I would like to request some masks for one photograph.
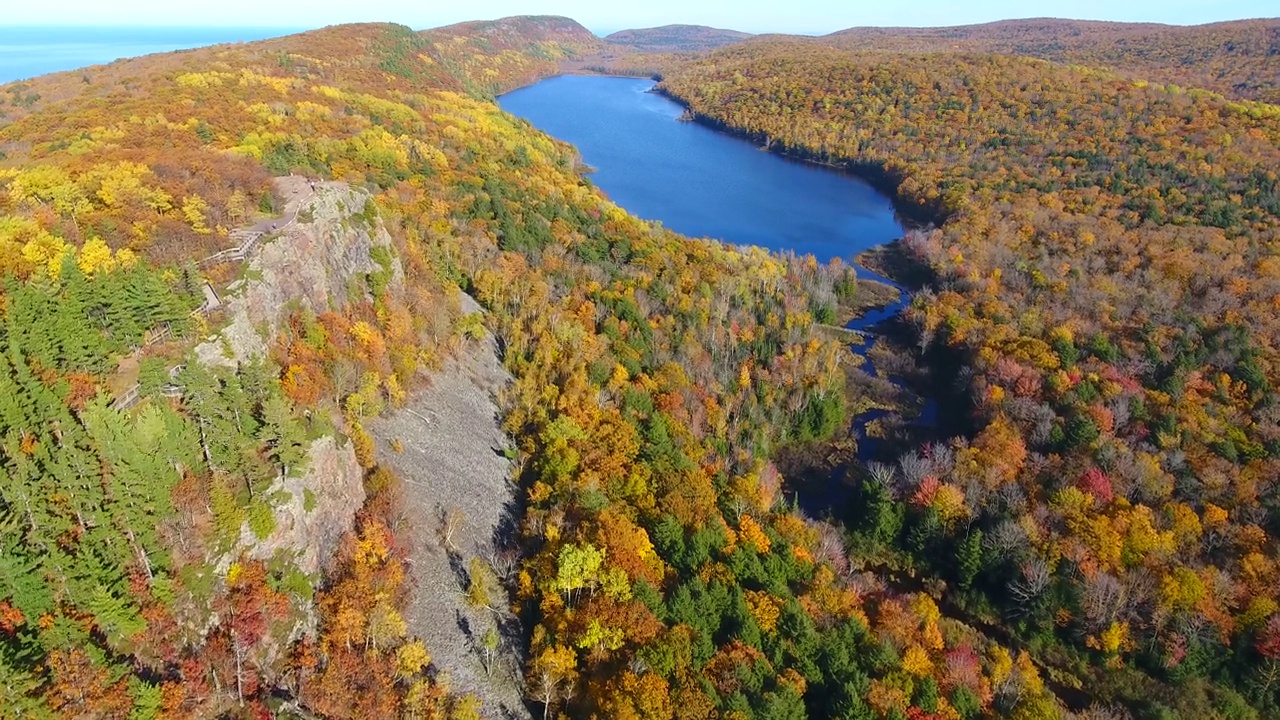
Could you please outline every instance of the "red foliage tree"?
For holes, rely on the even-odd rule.
[[[1099,504],[1104,505],[1111,503],[1114,498],[1114,492],[1111,481],[1105,472],[1095,466],[1090,468],[1082,474],[1077,483],[1078,488],[1082,491],[1093,496]]]

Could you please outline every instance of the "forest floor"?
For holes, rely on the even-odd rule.
[[[467,603],[468,576],[473,558],[490,563],[512,534],[518,509],[511,462],[503,455],[510,442],[501,429],[495,396],[511,379],[498,358],[492,336],[472,342],[431,378],[430,388],[414,394],[406,407],[369,424],[377,443],[377,459],[404,481],[403,524],[396,532],[408,545],[411,589],[405,613],[410,633],[424,639],[436,668],[448,677],[449,688],[458,693],[473,693],[482,701],[484,718],[530,718],[522,697],[522,638],[519,625],[499,598],[493,603],[503,615]],[[502,648],[487,663],[483,636],[492,629],[500,633]],[[479,309],[471,299],[464,296],[464,312]]]

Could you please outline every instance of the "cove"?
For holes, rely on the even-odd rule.
[[[904,233],[890,200],[858,177],[765,152],[748,142],[696,123],[680,121],[684,108],[667,98],[649,91],[655,83],[646,79],[593,76],[558,76],[498,97],[499,106],[552,136],[576,146],[586,164],[595,169],[589,179],[626,211],[688,236],[712,238],[739,245],[757,245],[774,251],[813,255],[823,263],[837,256],[847,261],[870,248],[899,238]],[[859,268],[861,278],[870,275]]]

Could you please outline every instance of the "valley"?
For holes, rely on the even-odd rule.
[[[568,17],[529,16],[419,30],[383,23],[337,25],[294,35],[136,58],[0,86],[0,691],[0,718],[886,718],[1264,719],[1280,709],[1280,476],[1275,309],[1280,301],[1280,118],[1272,20],[1187,27],[1031,20],[952,28],[855,28],[819,37],[759,35],[679,24],[598,37]]]

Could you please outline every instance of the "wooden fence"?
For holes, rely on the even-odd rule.
[[[197,262],[197,267],[204,268],[228,262],[242,262],[247,259],[257,244],[267,235],[283,230],[296,222],[301,204],[300,202],[290,218],[277,227],[277,223],[271,223],[269,232],[252,229],[244,229],[233,231],[229,234],[230,239],[239,241],[238,246],[218,252]],[[113,399],[111,407],[117,410],[125,410],[137,404],[141,399],[141,385],[136,383]],[[172,337],[172,328],[167,322],[147,332],[144,343],[146,347],[168,339]],[[168,373],[171,381],[160,389],[161,394],[167,397],[181,397],[183,388],[172,382],[184,365],[178,365],[168,369]],[[212,298],[207,300],[191,313],[192,317],[207,315],[212,308],[210,300],[216,300],[216,293]],[[315,195],[314,184],[311,191],[303,201],[304,202]]]

